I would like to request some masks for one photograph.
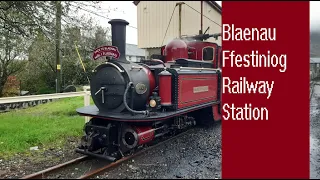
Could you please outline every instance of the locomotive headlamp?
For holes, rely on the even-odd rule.
[[[149,103],[150,107],[154,108],[157,104],[155,100],[153,98],[152,101],[151,99]]]

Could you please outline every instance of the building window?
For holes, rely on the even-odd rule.
[[[210,61],[214,60],[214,48],[210,47],[205,47],[207,48],[203,48],[203,60],[206,61]]]

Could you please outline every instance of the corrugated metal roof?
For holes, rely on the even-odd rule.
[[[319,64],[320,62],[320,57],[315,57],[317,58],[310,58],[310,64]]]
[[[138,48],[138,46],[133,44],[126,44],[126,55],[129,56],[145,56],[146,54],[145,50],[143,49]]]

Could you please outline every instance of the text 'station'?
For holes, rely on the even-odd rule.
[[[247,53],[243,53],[239,54],[235,51],[230,49],[224,49],[222,53],[222,66],[225,67],[227,66],[233,68],[251,68],[276,68],[281,74],[287,71],[287,54],[276,54],[269,50],[265,51],[254,49],[249,49]],[[266,79],[256,80],[251,80],[250,78],[243,76],[236,78],[232,78],[223,75],[222,82],[222,93],[225,94],[241,95],[248,94],[255,94],[264,95],[268,101],[272,96],[273,89],[276,85],[275,81],[265,80]],[[276,28],[236,28],[234,24],[223,24],[222,40],[225,41],[276,41]],[[232,103],[224,103],[222,107],[224,120],[269,120],[269,111],[267,106],[261,107],[257,107],[251,103],[246,103],[242,106],[237,106]]]

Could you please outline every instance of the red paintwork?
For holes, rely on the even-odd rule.
[[[179,80],[178,109],[182,109],[190,107],[193,108],[183,113],[182,114],[196,110],[201,109],[196,105],[200,105],[204,103],[212,102],[211,106],[214,114],[214,120],[217,120],[221,118],[221,114],[217,111],[218,109],[217,100],[217,90],[218,85],[217,82],[218,78],[216,74],[210,75],[180,75]],[[196,60],[203,60],[203,48],[208,47],[214,48],[213,63],[213,68],[217,68],[217,60],[218,62],[218,67],[222,67],[221,61],[222,59],[222,48],[215,43],[208,42],[194,41],[186,41],[175,39],[168,44],[161,47],[161,55],[165,56],[164,62],[172,61],[181,58]],[[159,77],[159,84],[166,84],[159,86],[159,94],[162,100],[162,103],[171,103],[172,98],[171,93],[172,86],[168,77],[163,78]],[[172,117],[181,115],[182,113],[177,113],[166,117],[154,119],[149,121],[142,120],[120,119],[98,117],[103,119],[120,121],[127,122],[149,122],[154,121],[165,120]],[[145,70],[148,76],[150,84],[150,92],[156,87],[155,76],[153,75],[148,67],[143,70]],[[193,93],[193,87],[197,87],[200,86],[208,86],[210,91],[197,93]],[[80,115],[96,117],[88,114],[83,114],[79,113]],[[188,78],[198,78],[197,80],[193,79],[185,79]],[[199,80],[199,77],[204,78],[203,80]],[[161,93],[162,86],[163,88]]]
[[[179,83],[178,104],[178,108],[184,108],[200,104],[206,103],[217,100],[217,82],[218,78],[217,74],[212,74],[210,75],[183,75],[179,76]],[[194,87],[199,87],[202,86],[208,86],[208,91],[196,93],[194,93]]]
[[[138,136],[138,144],[140,145],[145,144],[153,140],[154,138],[155,133],[154,129],[151,128],[153,127],[135,127],[135,131],[137,132]]]
[[[219,114],[218,107],[219,109],[218,105],[213,105],[212,108],[213,115],[214,121],[220,121],[221,119],[221,114]]]
[[[172,103],[171,94],[172,86],[171,77],[172,79],[171,74],[159,74],[159,95],[161,98],[161,105],[167,106],[165,105],[171,105]],[[168,73],[170,72],[165,71]]]
[[[161,47],[161,55],[164,56],[165,54],[165,49],[166,45],[165,45]]]
[[[184,58],[188,59],[188,48],[186,43],[182,40],[178,39],[173,39],[167,46],[166,44],[165,51],[165,62],[172,61],[173,61],[180,58]]]
[[[187,46],[187,52],[189,53],[186,53],[185,47],[183,43],[180,42],[183,40],[172,40],[168,45],[164,46],[161,47],[161,55],[165,56],[165,62],[171,61],[175,60],[179,58],[183,58],[195,60],[203,60],[203,48],[210,47],[214,48],[213,63],[213,68],[216,68],[216,62],[219,58],[220,60],[219,54],[221,57],[221,49],[219,49],[219,47],[216,43],[199,41],[184,41]],[[166,51],[167,48],[170,51]],[[183,48],[180,47],[182,44]],[[174,52],[171,51],[174,49]],[[215,52],[218,51],[218,53]]]
[[[152,91],[153,91],[156,85],[154,74],[152,73],[150,69],[143,66],[142,66],[144,71],[145,71],[148,77],[149,81],[149,82],[150,87],[149,85],[150,94],[148,95],[152,95]]]
[[[189,50],[189,59],[197,60],[199,59],[196,59],[198,55],[198,52],[196,48],[194,47],[189,46],[188,48]]]
[[[215,43],[209,42],[205,42],[193,41],[191,42],[187,42],[188,47],[193,49],[193,53],[189,55],[189,59],[199,60],[203,60],[203,48],[208,47],[213,47],[215,50],[216,51],[218,47],[219,46]],[[214,57],[213,61],[217,60],[216,59],[216,57],[214,54],[213,58]]]
[[[223,47],[219,46],[218,51],[218,68],[222,68],[222,48]]]

